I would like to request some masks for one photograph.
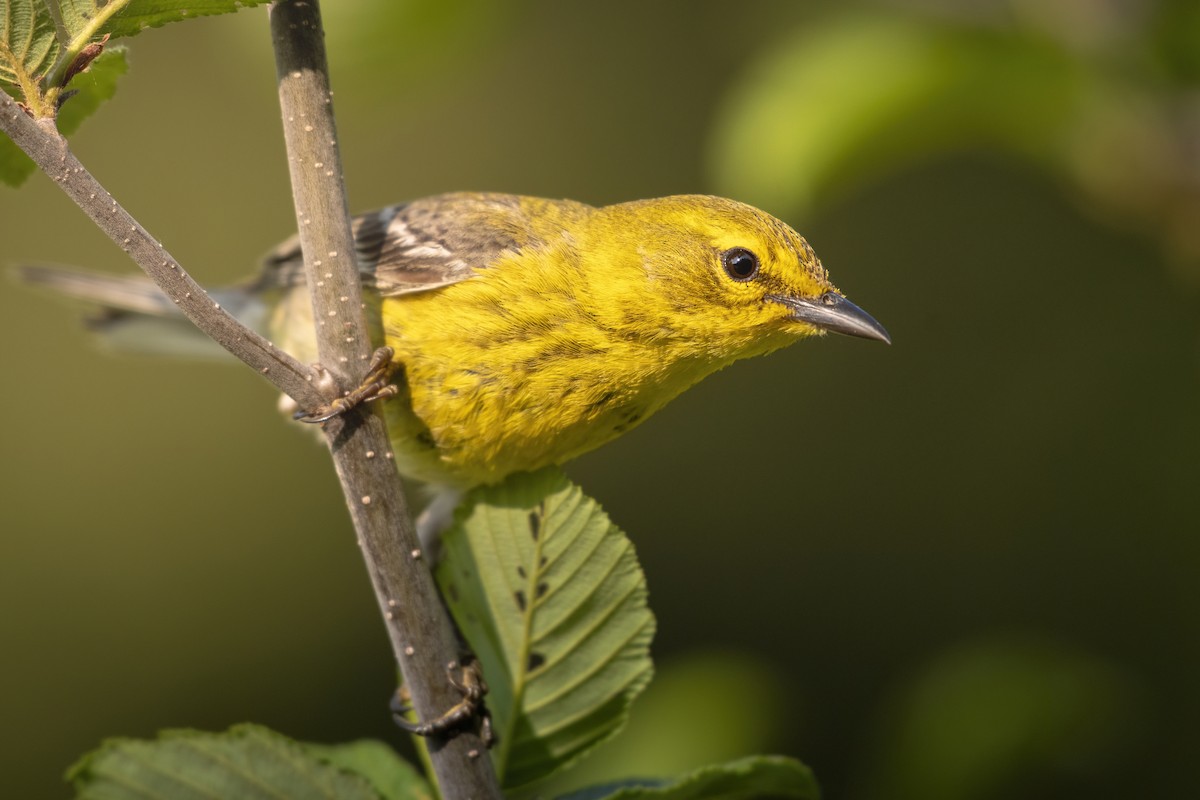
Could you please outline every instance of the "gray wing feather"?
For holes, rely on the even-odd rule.
[[[546,245],[534,231],[531,216],[542,206],[553,204],[560,215],[564,210],[562,201],[523,200],[513,195],[478,193],[459,193],[442,195],[385,208],[353,219],[357,258],[365,283],[386,297],[433,289],[469,279],[504,256],[528,248]],[[292,286],[303,281],[303,264],[298,237],[291,237],[266,258],[263,282],[273,286]],[[586,206],[571,203],[573,213],[585,213]]]
[[[28,283],[46,288],[59,295],[76,299],[95,306],[95,311],[87,317],[86,324],[112,349],[119,352],[161,355],[228,358],[229,354],[187,320],[174,303],[145,275],[111,275],[55,265],[20,265],[15,276]],[[255,296],[235,287],[211,291],[209,296],[242,322],[263,333],[265,321],[265,309]]]
[[[567,237],[548,242],[536,232],[538,228],[552,230],[591,213],[591,207],[574,202],[534,199],[501,194],[462,193],[442,195],[388,207],[353,219],[357,259],[365,285],[388,297],[434,289],[469,279],[508,255],[527,249],[564,245]],[[225,353],[187,321],[174,305],[147,277],[102,275],[64,267],[41,265],[20,267],[17,274],[24,280],[99,306],[88,323],[118,350],[205,354]],[[291,305],[291,290],[303,284],[305,277],[298,236],[290,238],[266,257],[261,275],[251,282],[210,293],[215,301],[256,330],[266,333],[272,303],[290,303],[289,307],[309,309],[306,301]]]
[[[53,265],[19,265],[16,270],[17,277],[26,283],[46,287],[57,293],[90,303],[135,313],[158,316],[171,315],[179,313],[174,304],[145,275],[112,275],[90,272],[75,268]]]

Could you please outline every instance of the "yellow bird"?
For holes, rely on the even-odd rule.
[[[712,196],[675,196],[596,208],[581,203],[498,194],[455,193],[395,205],[354,219],[356,246],[375,343],[393,347],[399,393],[384,406],[399,472],[445,492],[435,518],[446,514],[464,488],[498,482],[511,473],[566,462],[640,424],[695,382],[739,359],[768,353],[799,339],[828,331],[890,342],[884,327],[837,291],[809,244],[785,223],[748,205]],[[147,279],[106,277],[49,267],[25,267],[23,277],[103,306],[94,326],[120,349],[169,351],[190,349],[203,338]],[[298,240],[293,237],[269,255],[259,278],[243,286],[212,293],[222,306],[303,361],[316,361],[314,329]]]

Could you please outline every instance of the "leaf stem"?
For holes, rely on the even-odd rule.
[[[99,32],[112,16],[120,12],[129,4],[130,0],[112,0],[102,8],[72,37],[63,22],[56,0],[48,0],[46,4],[50,9],[60,41],[61,49],[58,59],[43,83],[46,98],[52,109],[56,103],[57,97],[62,88],[60,84],[70,66],[92,39],[97,37]]]

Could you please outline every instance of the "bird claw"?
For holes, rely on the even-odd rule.
[[[400,391],[396,385],[389,383],[391,376],[395,369],[392,359],[394,352],[392,348],[384,346],[374,351],[366,374],[359,386],[344,395],[309,412],[299,410],[292,416],[295,420],[306,423],[321,424],[364,404],[381,400],[395,396]]]
[[[413,723],[403,717],[411,710],[407,704],[410,700],[406,687],[401,687],[392,699],[391,708],[396,724],[401,728],[415,735],[426,737],[445,737],[464,728],[472,720],[478,720],[477,732],[486,747],[491,748],[495,740],[490,714],[483,701],[488,689],[478,662],[473,658],[466,658],[461,662],[451,662],[447,670],[447,677],[452,686],[462,694],[462,699],[440,716],[423,723]],[[459,669],[460,677],[456,677],[454,671]]]

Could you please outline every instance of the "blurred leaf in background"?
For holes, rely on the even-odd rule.
[[[877,741],[882,762],[862,771],[874,779],[858,796],[868,800],[982,800],[1006,797],[1055,797],[1068,790],[1078,792],[1089,776],[1121,763],[1122,751],[1133,747],[1142,722],[1136,713],[1142,700],[1135,684],[1112,664],[1053,642],[1000,636],[961,644],[938,655],[898,691]]]
[[[728,97],[712,141],[711,166],[720,190],[753,202],[797,214],[914,163],[958,151],[994,149],[1013,153],[1070,182],[1083,198],[1115,220],[1126,219],[1156,234],[1168,250],[1188,263],[1193,280],[1200,280],[1200,146],[1200,114],[1195,53],[1200,52],[1200,14],[1195,3],[1166,0],[1140,3],[1096,2],[1043,3],[1013,0],[969,4],[981,14],[962,14],[963,3],[893,3],[896,9],[831,13],[818,23],[802,25],[763,50]]]
[[[460,79],[476,68],[491,46],[505,35],[516,10],[516,4],[487,3],[480,0],[358,0],[352,3],[331,3],[322,10],[327,30],[328,48],[338,56],[338,67],[360,75],[376,75],[374,80],[357,81],[345,87],[345,91],[374,95],[380,103],[406,106],[419,115],[424,92],[444,91],[443,81]]]
[[[794,713],[796,693],[769,663],[740,652],[710,650],[693,652],[656,666],[656,676],[631,712],[629,724],[619,736],[603,744],[570,771],[539,787],[543,796],[558,796],[566,792],[630,778],[669,778],[706,766],[769,751],[783,732],[804,726],[803,718],[784,718]]]

